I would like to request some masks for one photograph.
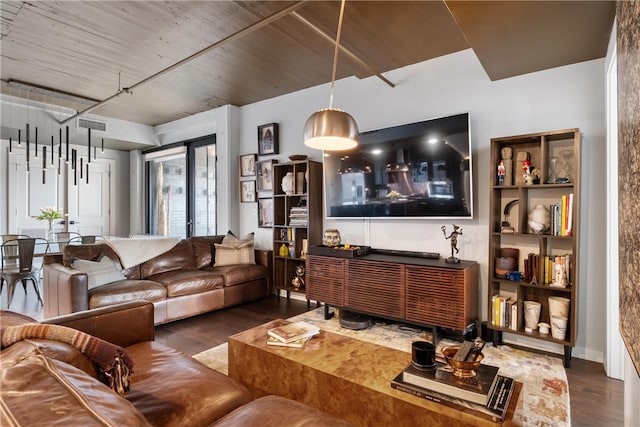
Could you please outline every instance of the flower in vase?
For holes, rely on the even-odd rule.
[[[53,220],[57,219],[62,218],[62,213],[59,211],[54,207],[46,207],[44,208],[40,208],[40,215],[34,216],[32,217],[40,221],[45,220],[50,222]]]

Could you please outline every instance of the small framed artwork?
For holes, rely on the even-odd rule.
[[[251,180],[249,181],[240,181],[240,187],[241,192],[240,197],[241,202],[256,202],[256,180]]]
[[[273,191],[273,164],[278,162],[274,160],[266,160],[264,161],[260,161],[256,163],[257,181],[257,187],[258,191]]]
[[[259,126],[258,127],[258,155],[266,155],[279,154],[278,135],[278,123],[271,123]]]
[[[262,228],[269,228],[273,227],[273,215],[274,217],[273,208],[273,198],[259,198],[258,201],[258,226]]]
[[[240,155],[240,176],[245,177],[256,176],[256,165],[257,155],[255,154]]]

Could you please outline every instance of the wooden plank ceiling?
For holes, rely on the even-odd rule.
[[[122,88],[130,86],[296,2],[252,1],[3,1],[0,40],[2,93],[27,97],[26,93],[8,87],[7,81],[18,80],[95,100],[108,98]],[[349,1],[346,8],[342,43],[380,73],[469,48],[474,50],[490,79],[495,80],[605,56],[615,11],[615,1]],[[289,15],[214,50],[95,110],[94,114],[153,125],[164,123],[227,104],[240,106],[321,84],[330,81],[334,46],[293,15]],[[310,1],[295,12],[334,38],[340,9],[337,1]],[[338,77],[368,77],[372,74],[342,53],[339,60]],[[87,106],[44,97],[43,101],[65,105],[81,110]]]

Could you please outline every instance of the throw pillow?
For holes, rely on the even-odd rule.
[[[241,239],[238,238],[229,231],[220,244],[215,243],[215,259],[214,266],[221,266],[241,264],[255,264],[254,241],[254,234],[251,233]]]
[[[113,260],[106,256],[102,256],[98,261],[92,261],[80,259],[73,260],[71,267],[88,275],[88,289],[90,289],[117,281],[126,279],[121,267],[118,262]]]

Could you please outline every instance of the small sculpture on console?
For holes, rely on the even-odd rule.
[[[445,259],[445,262],[450,263],[456,263],[454,264],[460,263],[460,259],[455,256],[459,251],[457,244],[457,239],[458,235],[463,235],[462,230],[458,225],[453,224],[453,231],[447,237],[446,230],[446,226],[442,225],[441,229],[446,240],[451,239],[451,257]]]
[[[323,245],[330,247],[338,247],[341,243],[341,239],[340,232],[336,229],[325,229],[323,236]]]

